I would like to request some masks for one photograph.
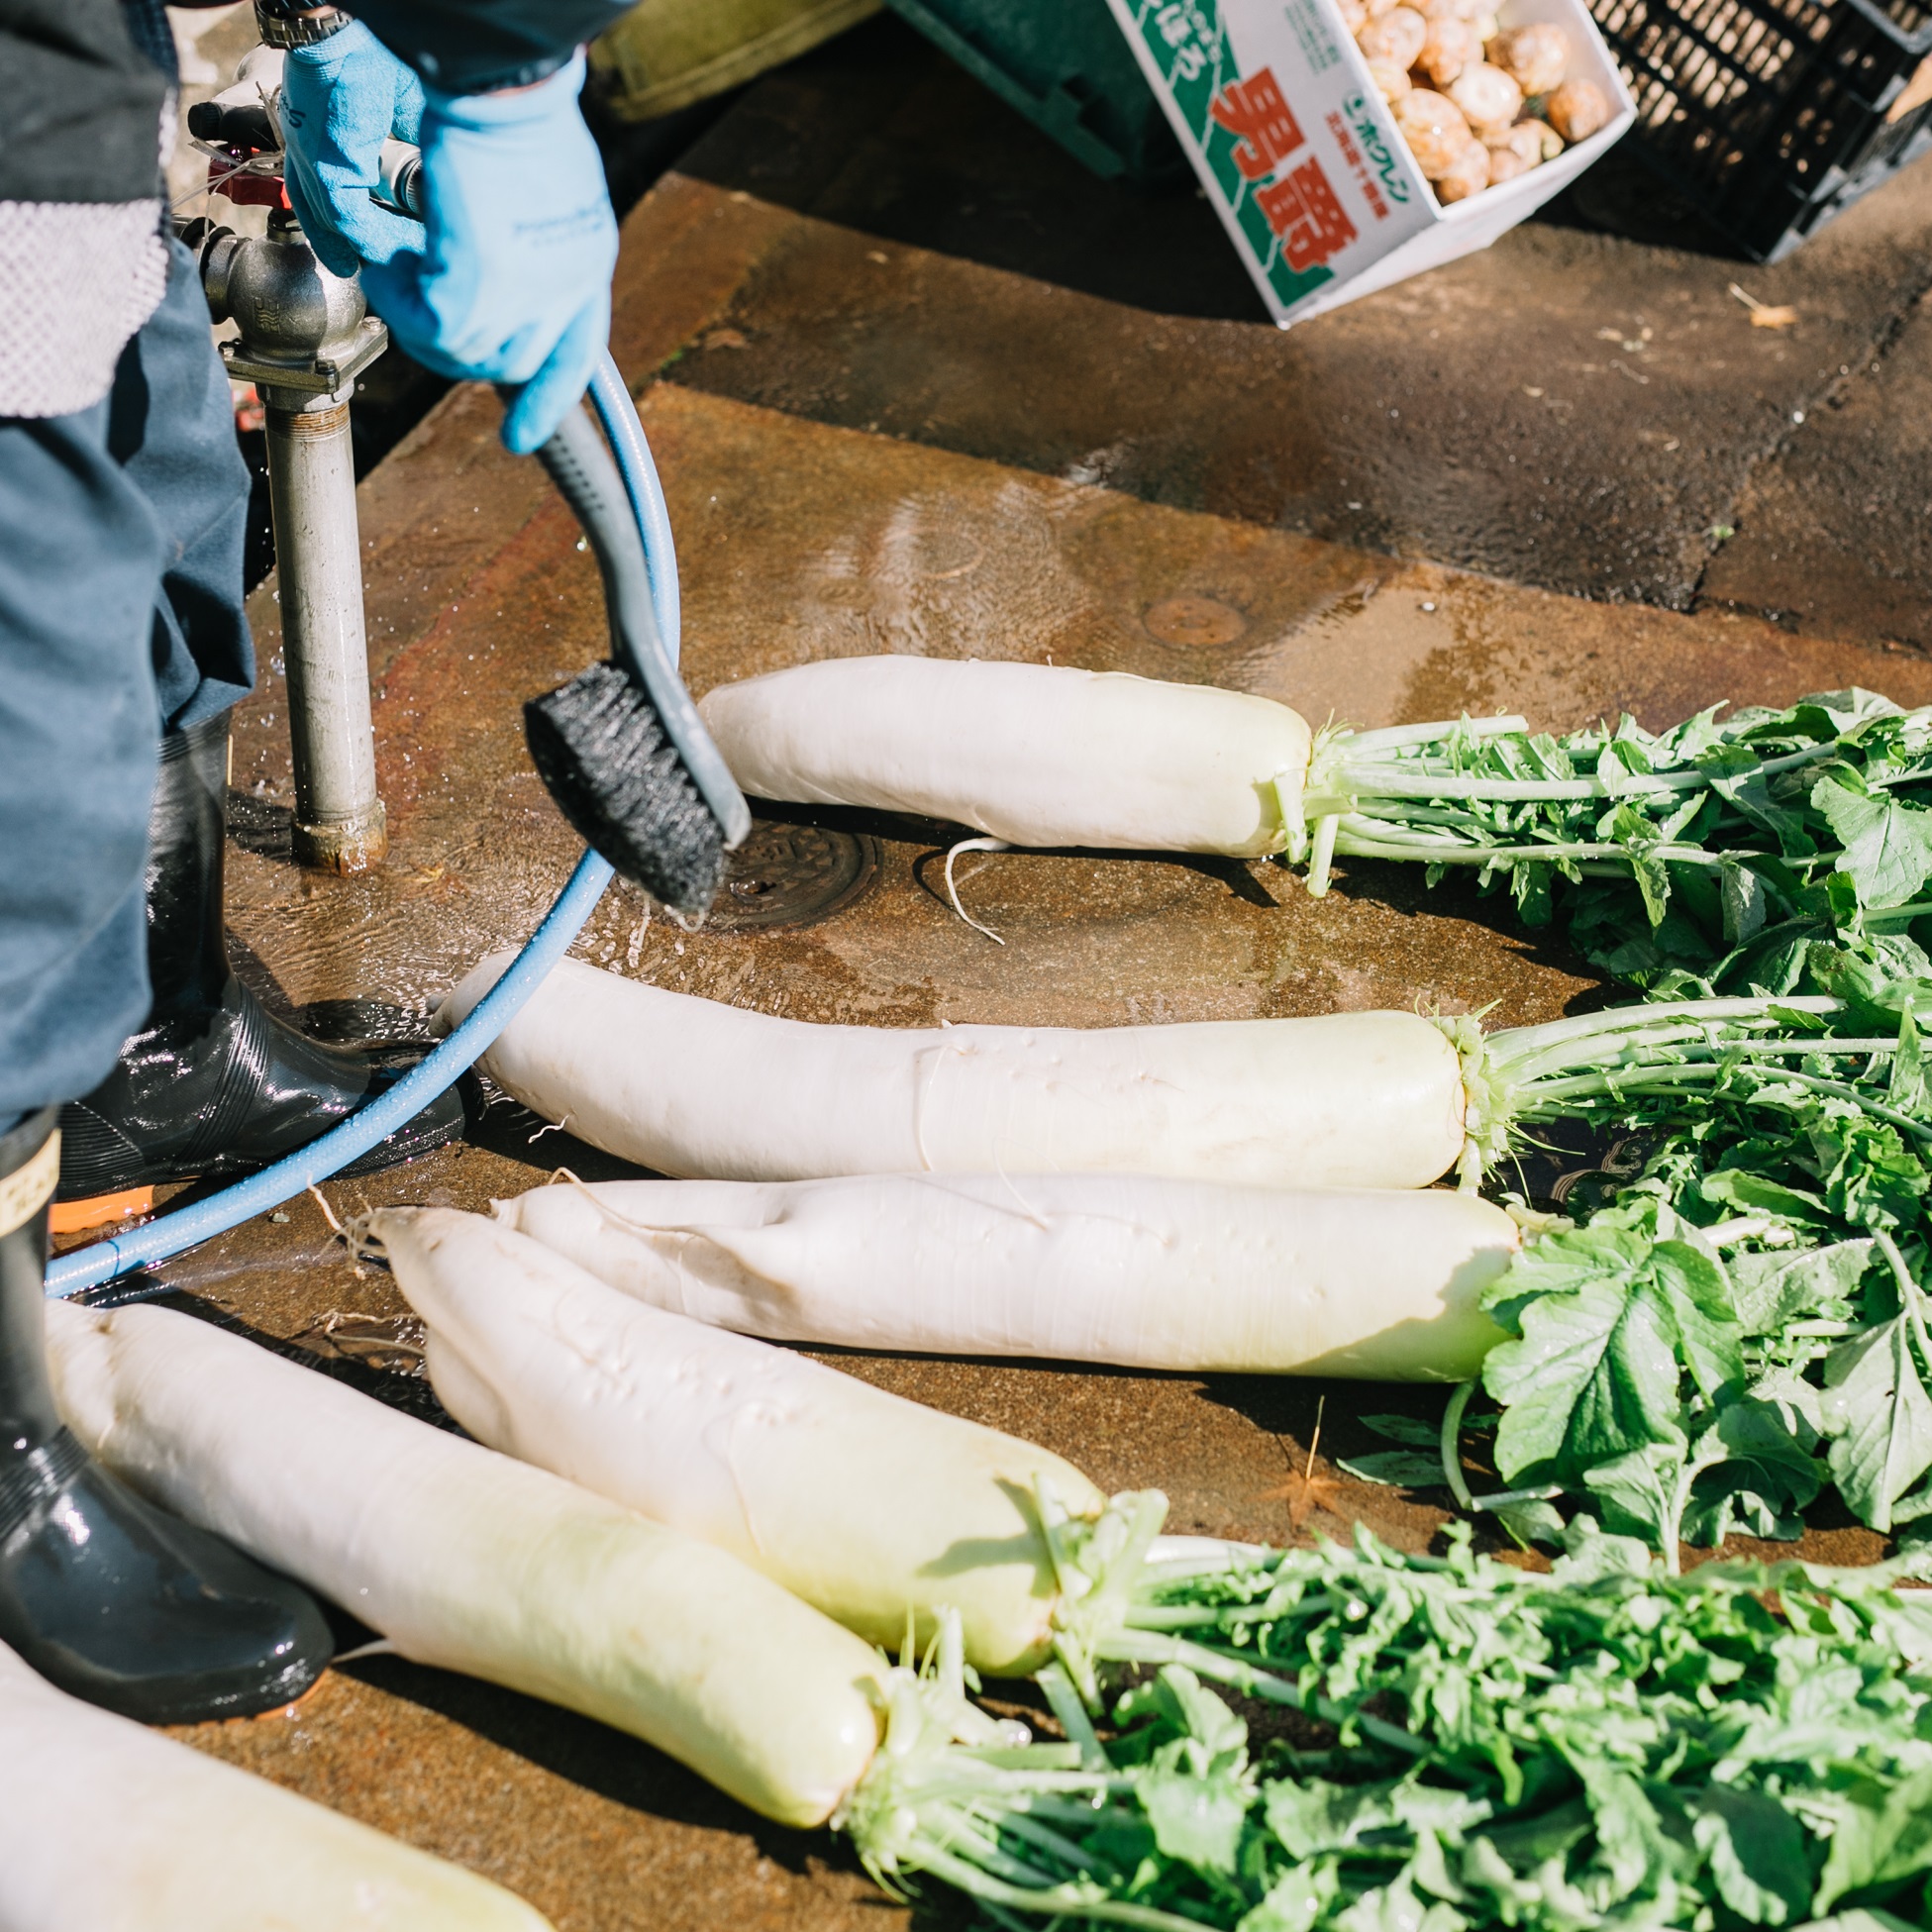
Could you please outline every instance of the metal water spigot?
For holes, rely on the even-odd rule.
[[[180,236],[196,255],[214,321],[235,320],[241,334],[219,346],[231,377],[254,384],[264,406],[271,507],[274,525],[295,789],[294,844],[299,861],[348,874],[378,864],[387,850],[386,817],[376,785],[350,413],[356,377],[387,348],[387,329],[368,312],[358,281],[334,275],[317,259],[290,211],[275,208],[264,239],[240,236],[205,219],[181,225]]]

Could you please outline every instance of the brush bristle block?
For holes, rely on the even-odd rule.
[[[648,698],[628,675],[610,663],[599,663],[554,692],[525,704],[526,736],[534,763],[556,804],[574,830],[621,873],[682,916],[693,919],[709,909],[722,883],[727,856],[722,827],[698,792]]]

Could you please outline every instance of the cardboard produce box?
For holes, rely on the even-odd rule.
[[[1565,28],[1573,51],[1567,78],[1593,80],[1611,104],[1612,118],[1600,132],[1523,174],[1446,207],[1423,178],[1333,0],[1107,0],[1275,321],[1284,327],[1487,246],[1582,172],[1633,124],[1636,106],[1581,0],[1509,0],[1497,10],[1504,29],[1548,20]]]

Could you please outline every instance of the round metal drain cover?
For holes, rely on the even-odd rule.
[[[1239,640],[1249,628],[1245,614],[1219,599],[1197,595],[1178,595],[1156,602],[1145,611],[1143,621],[1150,634],[1162,644],[1187,648],[1208,648],[1226,646]]]
[[[879,863],[880,847],[874,838],[816,826],[756,820],[746,843],[729,855],[726,878],[705,924],[710,930],[756,931],[816,924],[856,901],[870,886]]]

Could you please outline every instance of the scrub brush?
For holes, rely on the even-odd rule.
[[[726,853],[741,844],[751,829],[750,811],[671,662],[656,623],[643,543],[614,461],[580,402],[536,455],[578,518],[603,573],[613,657],[525,708],[526,738],[537,770],[566,821],[617,870],[686,919],[707,911],[723,881]],[[425,220],[420,153],[393,139],[383,146],[376,199],[403,215]]]
[[[525,707],[526,737],[535,766],[565,820],[617,869],[682,917],[696,918],[709,908],[723,880],[727,856],[751,831],[751,812],[663,648],[652,604],[644,547],[615,463],[580,403],[536,454],[578,519],[603,573],[613,657]]]

